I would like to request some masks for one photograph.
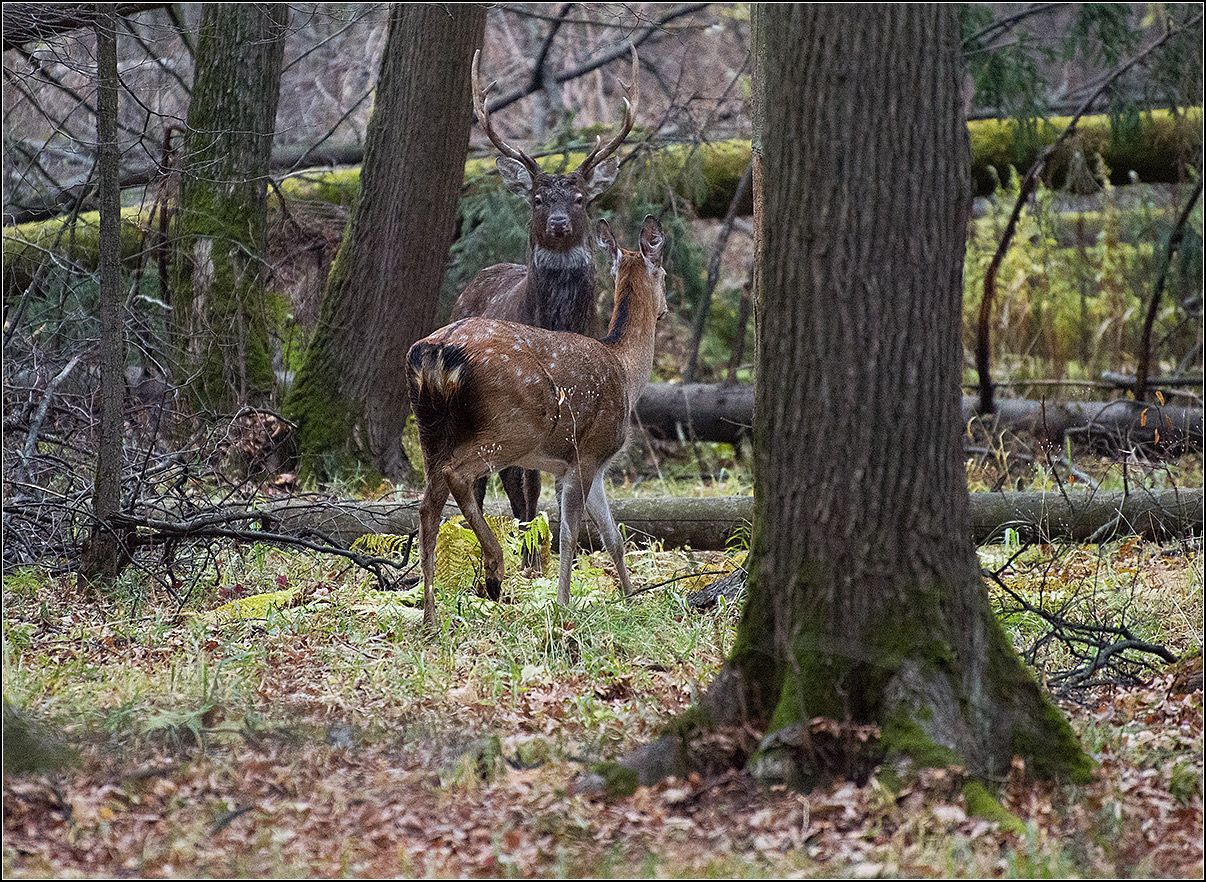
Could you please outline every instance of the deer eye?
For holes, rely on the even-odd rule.
[[[584,200],[583,194],[579,193],[575,195],[574,201],[576,205],[582,205]]]
[[[534,203],[537,207],[543,204],[543,198],[538,194],[534,196]]]

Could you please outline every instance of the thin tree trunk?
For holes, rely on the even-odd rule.
[[[303,470],[330,474],[365,464],[392,478],[406,477],[411,471],[399,444],[408,406],[401,369],[408,346],[434,326],[440,284],[454,234],[455,214],[468,143],[469,123],[469,69],[474,49],[481,46],[486,18],[483,7],[396,3],[390,13],[389,28],[367,140],[360,198],[346,231],[324,293],[320,321],[287,405],[290,416],[299,423]]]
[[[737,215],[739,207],[747,200],[752,181],[753,167],[751,161],[738,184],[717,237],[709,264],[705,288],[697,308],[697,313],[694,319],[691,339],[688,349],[688,359],[683,378],[684,383],[693,383],[697,374],[699,353],[711,307],[712,298],[718,283],[722,261]]]
[[[1163,292],[1174,254],[1181,243],[1186,225],[1193,208],[1202,192],[1202,183],[1200,178],[1179,215],[1169,236],[1152,295],[1147,309],[1141,334],[1134,386],[1134,394],[1136,401],[1143,401],[1147,398],[1152,350],[1151,337]]]
[[[961,764],[978,776],[999,776],[1019,753],[1038,775],[1085,779],[1090,766],[1065,719],[1051,706],[1013,651],[989,607],[973,545],[959,425],[963,250],[971,196],[968,142],[962,114],[958,23],[947,6],[756,5],[754,28],[765,99],[762,181],[765,210],[760,241],[759,314],[775,325],[758,340],[759,383],[754,413],[755,499],[747,601],[732,656],[706,695],[666,736],[608,771],[612,781],[647,782],[700,761],[693,735],[718,724],[751,723],[769,733],[749,762],[764,778],[805,783],[833,773],[856,776],[881,757],[909,758],[919,765]],[[816,716],[878,726],[882,734],[872,750],[830,753],[809,750],[808,721]]]
[[[88,580],[107,581],[119,575],[128,559],[122,535],[110,522],[110,518],[120,511],[123,462],[122,421],[125,355],[121,311],[121,299],[119,151],[117,140],[118,104],[118,76],[116,38],[117,19],[116,4],[98,4],[95,28],[97,44],[98,90],[97,132],[98,150],[100,289],[100,425],[93,499],[94,522],[81,562],[81,575]]]
[[[218,3],[205,5],[201,23],[195,76],[180,164],[180,193],[175,229],[175,269],[171,295],[180,362],[177,373],[201,408],[228,413],[242,403],[262,402],[272,394],[275,378],[269,331],[271,309],[263,289],[267,231],[266,192],[289,8],[286,4]]]

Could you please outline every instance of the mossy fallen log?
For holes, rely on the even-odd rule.
[[[1134,125],[1124,131],[1113,131],[1107,115],[1085,116],[1078,125],[1077,135],[1047,163],[1047,184],[1061,187],[1070,161],[1078,149],[1091,160],[1100,154],[1115,184],[1129,184],[1132,172],[1145,183],[1164,183],[1184,180],[1186,166],[1196,158],[1202,143],[1202,116],[1200,106],[1179,111],[1155,110],[1143,113]],[[750,141],[742,139],[726,139],[698,145],[671,145],[660,148],[652,161],[654,170],[692,203],[701,217],[723,217],[750,159]],[[1016,121],[996,119],[976,120],[968,122],[975,194],[988,196],[1001,181],[1007,181],[1010,167],[1025,171],[1043,147],[1052,142],[1071,120],[1067,117],[1053,117],[1034,126],[1032,130],[1020,129]],[[350,168],[309,173],[289,180],[287,192],[299,198],[349,205],[359,191],[359,169]],[[495,184],[493,158],[473,158],[466,164],[466,182]],[[584,156],[582,151],[546,156],[538,161],[549,171],[575,167]],[[625,191],[622,183],[600,201],[605,205]],[[752,199],[746,199],[737,211],[744,216],[752,212]],[[634,168],[643,173],[649,172],[638,163]]]
[[[1189,107],[1174,113],[1163,109],[1144,112],[1128,127],[1112,127],[1109,116],[1102,114],[1083,117],[1078,124],[1076,134],[1046,163],[1045,182],[1052,186],[1062,187],[1071,160],[1077,151],[1081,152],[1095,171],[1095,156],[1101,156],[1115,185],[1129,183],[1133,172],[1141,182],[1153,183],[1175,182],[1184,179],[1187,167],[1195,162],[1202,145],[1202,107]],[[991,193],[997,180],[1006,180],[1010,166],[1022,173],[1033,163],[1039,151],[1052,142],[1068,125],[1070,118],[1060,116],[1037,123],[1031,132],[1020,130],[1014,120],[992,119],[970,121],[969,129],[973,161],[973,180],[977,196]]]
[[[998,399],[996,413],[988,418],[978,415],[978,399],[967,395],[963,400],[962,417],[965,424],[975,421],[990,429],[1021,432],[1059,442],[1068,436],[1096,445],[1135,444],[1159,446],[1169,451],[1202,449],[1203,436],[1203,410],[1171,404],[1160,406],[1120,399],[1112,401],[1038,401],[1026,399]],[[650,384],[636,407],[635,419],[642,429],[659,438],[737,443],[748,434],[753,423],[754,387],[749,385],[709,384]]]
[[[1024,492],[976,493],[970,494],[973,538],[979,544],[1001,539],[1006,529],[1015,529],[1022,538],[1060,538],[1076,541],[1101,541],[1129,534],[1160,540],[1202,535],[1203,522],[1203,490],[1199,488],[1124,493],[1079,491],[1066,493]],[[753,500],[747,497],[655,497],[612,500],[614,517],[635,541],[659,541],[666,547],[688,547],[704,550],[724,550],[732,535],[752,518]],[[417,502],[396,503],[340,501],[336,502],[288,502],[265,509],[266,530],[319,536],[344,547],[365,533],[409,533],[418,530]],[[553,524],[559,522],[556,507],[542,506]],[[584,528],[584,539],[600,547],[592,530]],[[502,503],[487,505],[489,510],[502,512]],[[449,517],[459,512],[451,505],[444,512]]]
[[[1173,113],[1162,110],[1145,112],[1126,131],[1112,131],[1107,115],[1082,118],[1071,144],[1048,163],[1048,182],[1059,187],[1072,152],[1078,149],[1090,158],[1100,154],[1116,183],[1128,183],[1132,171],[1145,183],[1172,182],[1184,179],[1185,167],[1199,154],[1202,142],[1202,116],[1200,106]],[[702,217],[723,217],[750,158],[750,141],[742,139],[727,139],[701,144],[677,144],[660,147],[646,160],[628,164],[625,174],[657,175],[693,205]],[[1026,169],[1043,146],[1053,140],[1069,120],[1057,116],[1020,135],[1016,122],[1005,120],[977,120],[968,122],[976,193],[990,194],[998,180],[1007,180],[1009,168]],[[65,217],[4,227],[4,265],[7,292],[24,286],[46,256]],[[283,180],[280,189],[287,198],[350,205],[359,193],[359,167],[307,171]],[[54,252],[88,271],[96,266],[96,212],[81,213],[73,237],[63,236]],[[130,260],[138,253],[149,209],[130,208],[123,211],[123,258]],[[469,159],[464,176],[468,187],[498,186],[492,156]],[[545,169],[574,168],[584,153],[572,151],[539,159]],[[603,206],[621,198],[626,189],[622,182],[601,199]],[[749,214],[753,204],[748,200],[738,213]]]

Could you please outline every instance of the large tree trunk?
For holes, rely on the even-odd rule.
[[[124,534],[109,521],[120,510],[123,461],[122,415],[125,384],[120,251],[120,194],[118,174],[119,154],[117,139],[118,115],[118,79],[116,31],[118,21],[115,4],[98,4],[95,21],[97,46],[98,90],[97,110],[100,271],[100,426],[93,498],[94,523],[82,556],[80,573],[87,580],[109,580],[119,575],[128,558],[124,544]]]
[[[327,283],[319,324],[288,402],[288,411],[300,426],[300,446],[305,471],[338,472],[353,464],[369,464],[388,477],[404,477],[409,470],[399,442],[408,408],[402,365],[409,345],[433,328],[440,284],[455,231],[455,214],[468,143],[469,123],[469,70],[474,49],[481,46],[485,21],[484,7],[396,4],[392,7],[373,111],[368,130],[360,196]]]
[[[269,332],[269,307],[263,288],[266,241],[266,192],[289,8],[285,4],[216,3],[205,5],[200,28],[196,67],[181,163],[181,182],[176,227],[172,301],[181,382],[187,383],[199,407],[226,413],[243,403],[264,401],[272,392],[275,378]]]
[[[1000,775],[1017,753],[1040,775],[1086,778],[1090,766],[1065,719],[1048,703],[990,611],[971,537],[968,496],[960,439],[960,309],[964,244],[971,196],[967,136],[962,117],[959,30],[953,9],[939,6],[788,5],[755,6],[755,73],[765,91],[760,298],[759,376],[777,378],[758,385],[754,428],[755,500],[747,601],[733,654],[702,702],[663,739],[624,761],[629,780],[648,782],[691,763],[693,735],[708,724],[751,722],[770,733],[751,761],[766,777],[806,782],[831,773],[856,775],[868,757],[810,751],[807,722],[815,716],[877,725],[879,755],[927,764],[961,763],[975,775]]]

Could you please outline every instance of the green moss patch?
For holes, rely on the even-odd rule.
[[[1025,833],[1025,825],[1019,817],[1006,809],[981,781],[970,780],[964,783],[962,790],[968,813],[997,824],[1004,830],[1020,835]]]

